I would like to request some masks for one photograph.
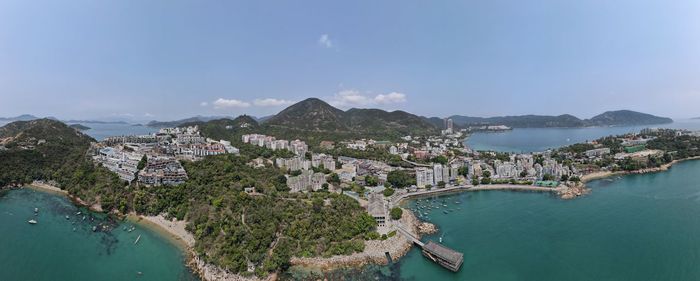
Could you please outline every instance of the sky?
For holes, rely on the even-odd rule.
[[[304,98],[317,97],[343,109],[354,107],[406,111],[421,115],[443,117],[451,115],[486,116],[529,114],[572,114],[585,119],[607,110],[628,109],[677,118],[700,117],[700,0],[657,0],[409,1],[180,1],[176,0],[124,1],[46,1],[4,0],[0,2],[0,116],[13,116],[25,113],[69,119],[97,119],[170,120],[198,115],[271,115]]]

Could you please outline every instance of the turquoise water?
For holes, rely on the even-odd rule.
[[[562,200],[549,193],[497,191],[468,192],[433,198],[442,209],[431,211],[429,220],[439,227],[439,233],[424,238],[422,241],[443,239],[443,243],[464,253],[465,260],[460,272],[453,273],[424,258],[416,247],[392,266],[370,266],[359,269],[348,269],[329,273],[325,276],[340,276],[347,280],[480,280],[499,281],[522,280],[651,280],[700,280],[700,185],[697,175],[700,171],[700,161],[690,161],[677,164],[667,172],[619,177],[591,182],[592,194],[573,200]],[[444,204],[453,212],[443,214]],[[407,203],[407,207],[415,207],[416,200]]]
[[[465,141],[465,145],[476,150],[489,150],[505,152],[535,152],[544,151],[551,148],[555,148],[596,139],[606,136],[637,132],[645,128],[654,127],[696,130],[700,130],[700,120],[682,120],[669,124],[654,126],[603,127],[571,128],[517,128],[509,131],[494,133],[474,133]]]
[[[115,222],[100,214],[94,214],[76,207],[64,196],[27,189],[22,190],[4,191],[0,196],[0,266],[0,280],[134,280],[198,280],[184,265],[184,257],[182,251],[168,240],[156,233],[139,225],[135,225],[136,230],[129,232],[122,229],[133,224]],[[93,232],[93,225],[105,225],[114,230]],[[31,219],[37,220],[38,224],[30,225],[27,221]],[[79,211],[87,214],[86,219],[82,220],[84,214],[76,215]],[[34,208],[39,208],[38,216],[34,216]],[[141,235],[138,245],[133,243]]]

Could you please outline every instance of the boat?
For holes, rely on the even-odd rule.
[[[77,215],[81,215],[83,213],[79,211],[75,214]]]
[[[32,224],[37,224],[38,222],[36,220],[32,219],[28,221],[28,223],[34,225]]]
[[[439,237],[439,243],[442,243],[442,237]]]
[[[135,245],[138,243],[141,237],[141,235],[139,235],[135,241],[134,244]]]
[[[92,231],[95,232],[97,231],[97,226],[93,226]]]
[[[39,209],[38,208],[34,208],[34,212],[37,213],[38,213]]]
[[[444,214],[448,214],[448,211],[446,210],[443,211]]]
[[[65,216],[65,217],[67,220],[70,219],[68,215]]]

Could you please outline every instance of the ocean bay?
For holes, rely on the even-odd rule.
[[[3,238],[0,242],[0,268],[0,280],[133,280],[198,280],[184,264],[185,259],[183,250],[165,237],[146,227],[128,222],[114,221],[102,214],[97,214],[75,206],[66,196],[25,188],[20,190],[3,191],[0,201],[0,234]],[[38,221],[36,225],[29,225],[30,218]],[[93,232],[93,226],[98,226],[98,230]],[[124,230],[133,226],[134,231]],[[34,213],[34,208],[38,208],[38,214]]]
[[[339,273],[351,280],[507,280],[700,280],[700,258],[697,254],[700,250],[700,218],[691,214],[700,213],[700,182],[693,176],[700,172],[700,160],[677,163],[668,171],[650,174],[618,176],[588,182],[592,194],[572,200],[562,200],[550,194],[530,192],[495,191],[464,192],[457,194],[410,200],[405,206],[414,209],[417,203],[435,200],[438,205],[452,211],[445,215],[441,210],[431,210],[427,220],[437,225],[440,232],[421,239],[438,241],[441,237],[444,244],[464,253],[464,264],[459,272],[452,273],[428,260],[415,248],[391,266],[367,266],[361,269],[346,269],[327,274],[332,276]]]

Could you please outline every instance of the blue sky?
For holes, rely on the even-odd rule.
[[[517,114],[553,114],[572,113],[584,119],[606,110],[630,109],[679,118],[700,115],[700,0],[543,1],[247,1],[24,1],[0,0],[0,117],[26,113],[63,118],[109,118],[126,117],[138,120],[165,120],[198,115],[235,115],[246,113],[261,116],[275,113],[292,102],[316,96],[342,108],[369,107],[400,109],[423,115],[444,116],[455,114],[482,116]]]

